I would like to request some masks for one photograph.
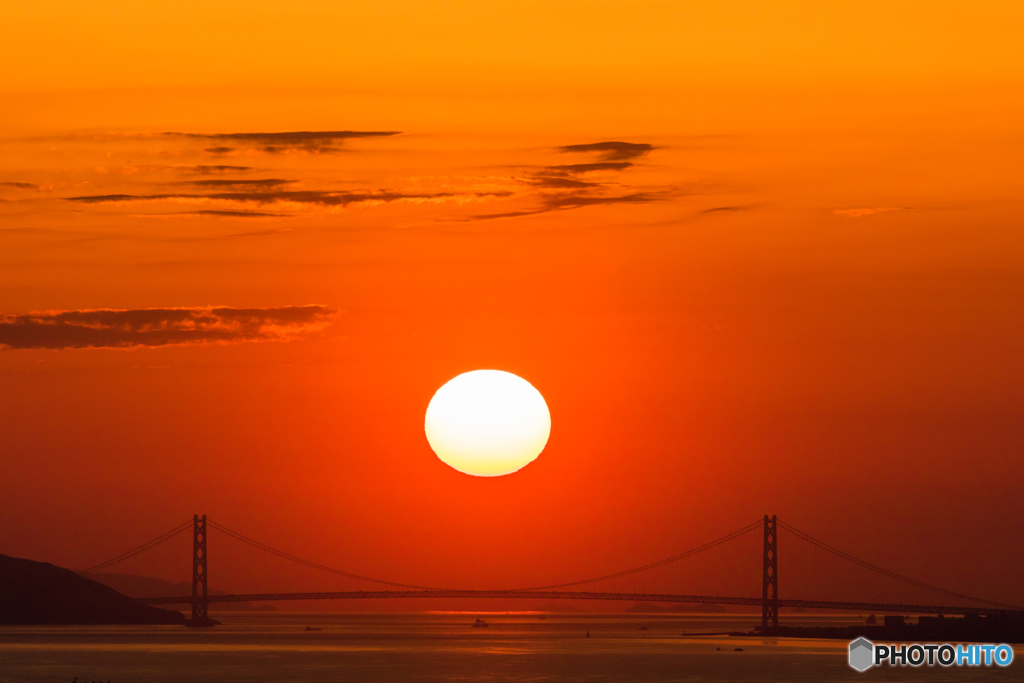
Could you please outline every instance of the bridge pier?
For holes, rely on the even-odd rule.
[[[762,616],[761,630],[766,630],[770,626],[774,628],[778,628],[778,613],[779,603],[777,579],[777,527],[775,514],[770,518],[765,514],[764,521]]]
[[[194,515],[193,536],[194,540],[193,551],[192,597],[191,601],[192,613],[187,625],[195,627],[204,627],[216,625],[215,621],[210,619],[208,615],[209,598],[208,589],[208,562],[207,543],[208,539],[206,514],[201,517]]]

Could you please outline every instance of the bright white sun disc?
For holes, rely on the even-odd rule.
[[[461,472],[477,476],[499,476],[515,472],[531,462],[543,451],[550,434],[550,413],[542,395],[529,382],[511,373],[497,370],[477,370],[458,375],[438,389],[428,406],[425,419],[426,437],[432,449],[442,461]]]

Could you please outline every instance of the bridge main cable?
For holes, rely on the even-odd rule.
[[[506,593],[512,593],[549,590],[583,585],[634,574],[671,563],[706,551],[760,528],[762,521],[758,520],[731,533],[712,541],[678,554],[646,565],[592,578],[550,585],[501,590]],[[235,539],[263,551],[305,566],[337,575],[378,584],[421,591],[440,591],[444,592],[459,591],[459,589],[432,587],[402,583],[369,577],[325,566],[276,549],[228,528],[208,518],[208,525]]]
[[[761,527],[763,521],[759,520],[740,529],[720,538],[676,555],[642,566],[589,579],[564,583],[518,589],[512,589],[516,591],[532,591],[549,590],[583,585],[612,579],[634,574],[668,564],[700,553],[732,540]]]
[[[273,548],[208,519],[207,521],[210,526],[237,540],[263,551],[296,563],[326,572],[354,579],[390,586],[425,591],[437,591],[446,589],[401,583],[368,577],[321,565]]]
[[[78,570],[79,575],[87,575],[121,562],[152,548],[164,542],[190,528],[193,522],[191,519],[184,523],[146,543],[111,559],[84,570]]]
[[[883,575],[911,585],[940,593],[948,596],[1017,611],[1024,609],[1022,607],[971,596],[941,588],[922,582],[907,577],[885,569],[849,554],[811,536],[780,520],[778,524],[791,533],[825,551],[870,570]]]

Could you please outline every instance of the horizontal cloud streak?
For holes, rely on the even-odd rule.
[[[554,174],[567,175],[572,175],[584,173],[603,171],[619,171],[624,170],[633,166],[632,162],[596,162],[591,163],[556,165],[546,167],[547,172]]]
[[[231,234],[219,236],[199,237],[189,237],[167,240],[173,242],[185,243],[229,241],[232,240],[249,239],[274,236],[291,232],[291,229],[269,229],[265,230],[258,230]]]
[[[600,197],[581,195],[566,195],[549,198],[545,203],[545,210],[570,209],[597,205],[649,203],[665,199],[665,195],[649,192],[638,192],[627,195]]]
[[[542,214],[560,210],[568,210],[592,206],[623,204],[645,204],[664,200],[668,196],[662,193],[648,192],[638,192],[633,194],[614,196],[594,196],[579,194],[561,194],[547,197],[543,201],[542,206],[536,209],[487,214],[477,214],[465,220],[487,220],[517,218]]]
[[[720,213],[737,212],[750,210],[755,207],[749,206],[729,205],[727,206],[720,206],[704,209],[699,212],[702,214],[709,214]]]
[[[178,184],[193,187],[215,189],[275,189],[296,182],[292,180],[272,179],[211,179],[191,181],[183,181]]]
[[[175,137],[197,139],[220,143],[204,150],[213,154],[223,154],[234,150],[227,144],[236,144],[249,148],[255,148],[267,153],[279,153],[287,151],[302,151],[314,153],[328,153],[340,151],[336,145],[350,139],[374,137],[385,137],[398,135],[401,131],[301,131],[279,132],[227,133],[206,134],[169,132],[164,135]]]
[[[287,218],[294,217],[294,214],[257,211],[233,210],[199,210],[195,211],[184,211],[161,213],[150,213],[128,214],[133,217],[163,219],[209,217],[235,219],[248,219],[257,218],[261,219],[272,218]]]
[[[189,173],[199,175],[211,175],[221,173],[242,172],[252,170],[251,166],[225,165],[204,165],[181,166],[173,167],[184,173]]]
[[[406,200],[413,201],[425,201],[449,199],[459,197],[507,196],[511,193],[505,191],[461,194],[450,192],[424,193],[409,193],[386,191],[360,192],[345,191],[307,191],[227,192],[203,194],[172,193],[141,195],[115,194],[111,195],[92,195],[64,198],[68,201],[90,204],[112,203],[137,201],[178,200],[216,200],[256,204],[293,203],[331,207],[336,206],[342,207],[358,203],[387,203]]]
[[[526,179],[526,182],[538,188],[557,189],[580,189],[598,187],[598,183],[583,181],[569,178],[554,176],[536,176]]]
[[[5,187],[17,189],[34,190],[38,190],[39,186],[33,183],[14,181],[4,181],[0,183],[0,187]]]
[[[850,218],[857,218],[871,215],[879,213],[884,213],[894,211],[906,210],[906,207],[863,207],[861,208],[839,209],[832,210],[834,214]]]
[[[617,141],[603,142],[562,146],[558,150],[565,153],[581,153],[598,152],[603,154],[603,158],[607,161],[619,161],[632,159],[643,155],[654,149],[652,145],[644,143],[633,143]]]
[[[0,348],[19,349],[119,348],[152,347],[193,344],[288,341],[325,328],[335,311],[325,306],[308,305],[268,308],[199,307],[115,310],[105,309],[42,312],[23,315],[0,316]]]
[[[305,131],[283,132],[226,133],[210,134],[176,133],[166,133],[166,135],[201,139],[252,142],[264,144],[305,144],[331,142],[354,138],[390,136],[398,135],[401,131]]]
[[[207,216],[229,218],[260,218],[283,217],[288,217],[288,214],[253,211],[208,210],[200,210],[202,211],[184,212],[180,212],[170,215],[203,216]]]
[[[177,195],[139,195],[113,194],[111,195],[95,195],[66,198],[67,201],[77,202],[90,204],[91,203],[99,203],[122,202],[144,199],[171,198]]]

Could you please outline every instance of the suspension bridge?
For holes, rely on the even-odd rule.
[[[192,625],[209,625],[209,605],[221,603],[247,604],[270,601],[491,598],[549,600],[587,600],[732,605],[761,608],[761,629],[778,628],[780,609],[821,609],[920,615],[966,615],[1020,613],[1020,606],[948,590],[892,572],[838,549],[770,516],[682,553],[634,568],[580,580],[528,587],[499,589],[464,589],[406,584],[369,577],[315,563],[269,546],[197,514],[192,519],[142,545],[79,573],[109,584],[115,579],[125,582],[127,574],[109,574],[111,568],[130,569],[130,574],[149,577],[185,566],[187,531],[191,528],[191,583],[150,580],[150,592],[165,588],[165,594],[144,594],[147,589],[136,585],[133,597],[148,605],[190,605]],[[211,535],[225,548],[218,552],[218,584],[228,590],[211,590],[209,550]],[[780,593],[780,546],[786,549],[785,573],[787,598]],[[152,559],[149,569],[136,566],[146,556]]]

